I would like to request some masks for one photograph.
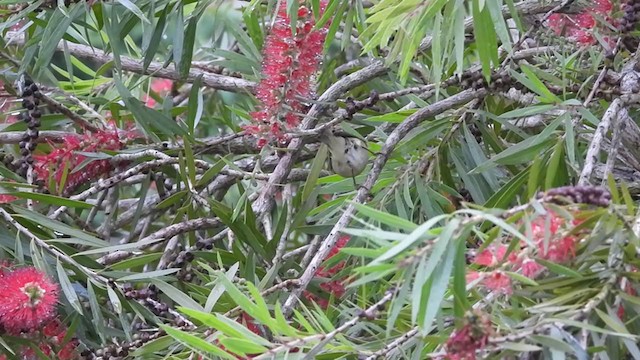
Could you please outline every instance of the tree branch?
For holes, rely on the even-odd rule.
[[[190,83],[194,82],[198,77],[202,77],[202,83],[206,86],[211,88],[233,92],[253,92],[256,83],[235,77],[221,75],[194,69],[190,70],[186,79],[183,79],[176,70],[165,68],[163,63],[157,62],[151,62],[147,68],[145,69],[141,60],[125,56],[120,56],[120,61],[122,70],[145,75],[174,80],[184,80]],[[67,42],[66,47],[69,53],[77,57],[89,59],[100,65],[103,65],[114,61],[114,56],[106,53],[102,50],[85,45]],[[5,41],[15,43],[24,44],[25,38],[23,34],[14,32],[8,32],[5,36]],[[57,44],[58,51],[65,51],[64,40]]]

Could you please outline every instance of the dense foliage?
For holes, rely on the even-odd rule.
[[[637,60],[640,1],[632,0],[372,0],[122,0],[30,1],[0,0],[2,119],[0,130],[0,359],[452,359],[640,359],[640,289],[639,142],[640,67]],[[318,141],[330,130],[368,142],[369,166],[352,180],[331,171],[327,146]]]

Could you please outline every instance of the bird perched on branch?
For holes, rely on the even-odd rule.
[[[331,167],[335,173],[344,177],[350,177],[354,179],[354,187],[355,185],[355,177],[361,173],[367,165],[369,157],[369,151],[366,142],[349,134],[341,132],[337,132],[327,129],[320,136],[320,140],[328,146],[330,152],[331,162]]]

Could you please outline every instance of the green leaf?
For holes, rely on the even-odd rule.
[[[552,135],[557,128],[564,120],[566,114],[559,117],[551,123],[539,134],[528,138],[517,144],[513,145],[508,148],[477,167],[470,172],[472,174],[480,173],[494,167],[498,164],[506,165],[509,164],[518,164],[528,160],[532,159],[540,153],[542,149],[548,148],[551,143],[555,141]]]
[[[161,269],[163,270],[158,270],[147,272],[142,272],[136,273],[118,278],[119,281],[129,281],[146,280],[150,279],[164,276],[172,274],[178,272],[179,269]]]
[[[518,79],[522,84],[526,86],[531,90],[541,95],[546,102],[555,103],[557,104],[562,103],[562,100],[560,99],[547,88],[543,82],[539,79],[528,65],[524,64],[520,67],[526,76],[526,80],[519,74],[515,71],[511,70],[512,75]]]
[[[137,16],[142,22],[146,23],[150,23],[150,22],[145,16],[143,13],[132,1],[128,0],[116,0],[116,2],[122,5]]]
[[[440,308],[445,296],[453,269],[453,265],[455,260],[458,247],[453,244],[448,249],[440,267],[439,271],[434,274],[433,281],[428,292],[428,297],[423,303],[423,307],[425,307],[424,315],[419,324],[423,334],[430,332],[433,321],[440,310]],[[457,239],[454,241],[461,241],[461,239]]]
[[[618,337],[622,337],[635,340],[638,339],[636,335],[629,334],[628,332],[618,332],[612,331],[599,327],[593,325],[583,321],[577,321],[569,319],[561,318],[549,318],[545,319],[545,323],[551,323],[558,322],[570,326],[576,327],[582,329],[599,333],[606,334]],[[607,316],[608,320],[611,318]],[[620,327],[617,324],[616,327]]]
[[[566,352],[567,353],[573,353],[572,347],[568,344],[550,336],[542,335],[531,335],[530,338],[533,341],[550,348]]]
[[[202,75],[197,76],[193,82],[191,90],[189,96],[187,119],[186,123],[192,136],[195,132],[195,129],[202,118],[204,102],[202,92],[200,88],[201,87]]]
[[[28,210],[12,204],[12,208],[20,215],[15,217],[20,217],[37,224],[59,232],[85,241],[87,245],[100,248],[108,245],[108,243],[103,240],[86,233],[82,231],[57,221],[52,220],[47,217],[33,211]]]
[[[162,40],[162,36],[166,25],[166,21],[167,13],[171,7],[166,6],[162,12],[155,27],[147,48],[145,50],[145,54],[143,64],[143,69],[146,70],[154,58]]]
[[[545,179],[545,190],[551,189],[551,188],[563,185],[567,177],[564,170],[565,153],[564,152],[564,142],[561,137],[556,144],[553,151],[547,167],[547,171]]]
[[[173,42],[172,50],[173,58],[175,64],[175,68],[179,70],[182,65],[181,63],[184,44],[184,38],[185,34],[184,30],[185,26],[184,21],[184,7],[180,7],[175,11],[176,15],[175,18]]]
[[[474,31],[476,42],[476,49],[481,62],[483,75],[487,78],[490,76],[492,64],[498,65],[499,61],[498,57],[497,36],[494,29],[494,24],[488,9],[482,7],[482,4],[480,0],[473,0],[472,3],[473,17]]]
[[[58,206],[63,206],[71,208],[76,208],[89,209],[94,207],[93,205],[86,202],[73,200],[66,198],[49,194],[38,193],[34,192],[11,192],[5,194],[27,199],[32,199],[46,204]]]
[[[246,354],[253,354],[266,352],[269,349],[265,347],[248,340],[236,338],[223,338],[219,341],[225,346],[225,348],[237,353],[245,355]]]
[[[136,122],[149,135],[160,141],[160,138],[156,135],[156,131],[164,135],[177,136],[184,136],[193,141],[192,136],[181,126],[175,121],[164,114],[144,106],[140,101],[133,97],[129,91],[122,82],[119,76],[114,76],[114,81],[119,92],[128,110],[134,115]]]
[[[452,219],[446,226],[436,240],[428,260],[420,263],[417,270],[412,293],[412,322],[417,321],[418,311],[423,308],[424,300],[422,294],[431,290],[425,287],[434,272],[437,268],[441,269],[442,264],[445,253],[451,246],[452,241],[454,240],[453,236],[461,222],[457,219]],[[425,256],[424,260],[428,259]]]
[[[302,196],[303,201],[310,199],[311,194],[315,188],[319,177],[327,158],[328,150],[327,146],[323,144],[318,151],[311,166],[309,174],[304,185]]]
[[[228,353],[207,341],[196,336],[181,330],[173,328],[163,324],[159,324],[160,328],[164,330],[167,334],[177,340],[184,345],[198,352],[202,352],[204,354],[212,354],[225,359],[236,359],[236,357]]]
[[[401,217],[392,214],[386,213],[358,203],[353,203],[357,211],[363,215],[369,217],[370,219],[379,221],[383,224],[399,229],[399,230],[412,231],[416,229],[417,225]]]
[[[519,282],[529,285],[534,286],[538,286],[539,284],[532,279],[528,277],[518,273],[506,271],[504,272],[510,277]]]
[[[87,281],[87,290],[91,311],[93,323],[96,327],[97,333],[100,337],[101,340],[105,341],[106,338],[104,334],[104,319],[102,315],[102,308],[99,304],[94,288],[91,281]]]
[[[38,72],[36,77],[43,76],[50,63],[59,43],[75,19],[83,13],[84,8],[84,4],[73,4],[66,16],[60,8],[56,8],[48,19],[46,27],[42,32],[42,38],[39,42],[40,45],[36,62],[34,67]],[[22,71],[27,70],[23,67],[29,64],[24,63],[20,66]]]
[[[61,263],[59,259],[56,263],[56,268],[60,285],[65,296],[72,306],[79,314],[83,314],[83,309],[79,299]]]
[[[216,281],[215,285],[209,294],[206,302],[204,308],[204,312],[211,312],[217,301],[221,297],[225,290],[224,284]],[[235,277],[239,268],[240,263],[235,263],[225,272],[225,276],[227,276],[231,281]]]
[[[270,342],[265,339],[252,332],[236,321],[228,318],[220,314],[214,315],[181,307],[177,309],[182,313],[212,328],[220,331],[226,335],[231,337],[248,339],[262,346],[270,346]]]
[[[202,311],[203,307],[186,294],[173,286],[161,280],[153,278],[149,280],[155,285],[166,295],[178,304],[184,307],[189,308],[200,311]]]
[[[520,107],[516,109],[507,112],[500,115],[499,118],[509,119],[514,118],[528,117],[529,116],[545,113],[556,108],[555,105],[544,104],[542,105],[534,105],[527,107]]]
[[[536,259],[536,263],[537,262],[546,267],[551,271],[557,274],[577,278],[582,278],[583,276],[581,273],[559,264],[552,261],[548,261],[543,259]]]
[[[387,251],[381,256],[372,261],[369,265],[376,265],[394,257],[406,250],[427,235],[434,236],[430,234],[433,227],[439,222],[447,218],[449,215],[441,215],[430,219],[426,222],[418,227],[413,232],[409,234],[401,241]]]
[[[110,302],[117,314],[121,314],[122,312],[122,305],[120,300],[119,297],[115,291],[111,286],[107,286],[107,291],[109,299]]]
[[[485,4],[490,13],[492,20],[493,20],[494,28],[501,42],[501,46],[508,52],[512,52],[511,39],[510,34],[508,29],[507,24],[502,12],[502,1],[487,1]]]
[[[199,17],[193,16],[189,21],[185,33],[184,42],[184,46],[181,58],[180,63],[179,71],[182,78],[186,78],[189,74],[192,60],[195,42],[197,25]]]

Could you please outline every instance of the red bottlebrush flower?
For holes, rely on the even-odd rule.
[[[629,279],[625,277],[625,278],[622,279],[621,284],[620,284],[623,291],[628,294],[633,296],[637,296],[637,292],[632,283]],[[625,315],[625,308],[624,306],[621,302],[617,310],[617,314],[619,319],[624,319]],[[636,267],[632,266],[630,270],[632,272],[638,272],[638,269]]]
[[[578,240],[575,236],[558,236],[558,233],[566,227],[566,220],[552,211],[548,211],[547,215],[538,217],[531,223],[532,235],[533,240],[537,248],[537,255],[541,258],[558,263],[567,261],[571,259],[575,256],[575,250]],[[550,233],[547,239],[547,228]]]
[[[52,151],[46,155],[34,155],[34,171],[37,177],[47,182],[51,177],[62,194],[69,194],[82,185],[110,172],[114,168],[109,160],[95,160],[85,165],[81,170],[77,168],[88,158],[76,152],[97,152],[105,150],[118,150],[123,148],[124,144],[120,139],[121,134],[126,139],[130,137],[125,130],[120,134],[117,129],[110,131],[102,131],[73,136],[67,136],[63,144],[59,145],[53,145]],[[65,172],[65,167],[67,172],[66,181],[63,189],[59,189],[59,185]]]
[[[594,0],[591,4],[584,12],[573,15],[563,14],[552,14],[548,19],[548,26],[558,35],[563,35],[581,45],[589,45],[595,43],[596,39],[592,34],[597,25],[596,17],[603,17],[608,21],[612,21],[611,16],[613,5],[610,0]]]
[[[337,298],[342,297],[346,291],[344,283],[344,279],[338,279],[336,280],[331,280],[320,284],[320,288],[330,294],[332,294]],[[320,266],[316,272],[316,276],[328,278],[332,277],[345,267],[345,262],[343,261],[328,269],[327,268]],[[329,259],[334,256],[347,244],[351,236],[345,235],[339,238],[327,257]],[[320,306],[323,308],[327,308],[329,304],[327,300],[319,298],[315,295],[308,291],[305,291],[303,295],[307,300],[316,302]]]
[[[0,194],[0,203],[7,203],[15,201],[17,199],[15,196],[3,194]]]
[[[503,272],[498,270],[486,272],[469,271],[466,275],[466,284],[470,283],[482,277],[480,281],[479,285],[489,290],[508,295],[512,294],[513,290],[511,282],[511,278]]]
[[[170,92],[173,86],[173,81],[169,79],[153,79],[150,86],[151,90],[159,95],[164,96]],[[147,94],[143,94],[143,100],[147,107],[153,107],[158,103],[152,97]]]
[[[496,271],[490,272],[488,276],[484,279],[483,284],[488,289],[510,295],[513,291],[511,284],[511,278],[501,271]]]
[[[345,264],[344,262],[341,262],[327,270],[325,267],[319,267],[316,273],[317,276],[324,277],[331,277],[337,273],[344,268]],[[329,259],[338,254],[341,249],[347,244],[350,239],[350,236],[347,235],[340,237],[337,241],[335,245],[330,251],[327,257]]]
[[[450,360],[476,360],[476,351],[483,349],[487,345],[489,338],[493,333],[493,329],[490,320],[487,315],[477,312],[465,314],[464,325],[459,329],[453,332],[445,344],[446,354],[444,358]]]
[[[300,6],[298,13],[298,22],[296,28],[296,35],[291,34],[291,21],[287,13],[286,2],[281,2],[270,33],[265,40],[263,48],[262,79],[256,90],[256,96],[260,103],[258,111],[251,113],[255,125],[247,125],[244,130],[261,138],[259,145],[264,145],[271,140],[277,140],[284,144],[287,139],[284,133],[298,126],[306,107],[304,100],[313,98],[313,78],[319,66],[326,34],[326,29],[313,30],[315,23],[313,16],[306,7]],[[321,1],[321,12],[326,7],[327,1]]]
[[[56,318],[47,323],[41,330],[38,338],[33,340],[39,341],[39,350],[49,357],[61,360],[71,360],[80,358],[78,352],[76,351],[78,344],[77,339],[71,339],[67,342],[64,342],[64,339],[67,334],[67,328]],[[21,353],[23,359],[38,359],[33,349],[27,349]]]
[[[496,245],[498,246],[493,246],[484,250],[479,254],[475,258],[473,262],[478,265],[486,266],[491,267],[495,266],[502,262],[506,254],[508,247],[504,245]],[[507,261],[515,261],[516,255],[512,252],[508,257]]]
[[[539,275],[544,269],[544,266],[543,266],[539,264],[534,260],[527,257],[522,260],[521,266],[520,264],[520,269],[523,275],[532,279]]]
[[[249,330],[255,334],[260,335],[261,335],[261,331],[255,323],[254,319],[245,312],[242,312],[241,316],[239,317],[238,322],[243,323],[247,328]]]
[[[27,267],[14,270],[0,277],[0,323],[8,332],[17,333],[21,331],[33,331],[52,318],[55,314],[55,308],[58,298],[58,286],[54,283],[43,273],[32,267]]]
[[[173,81],[169,79],[153,79],[151,83],[151,89],[155,92],[160,93],[167,92],[171,91],[173,85]]]

